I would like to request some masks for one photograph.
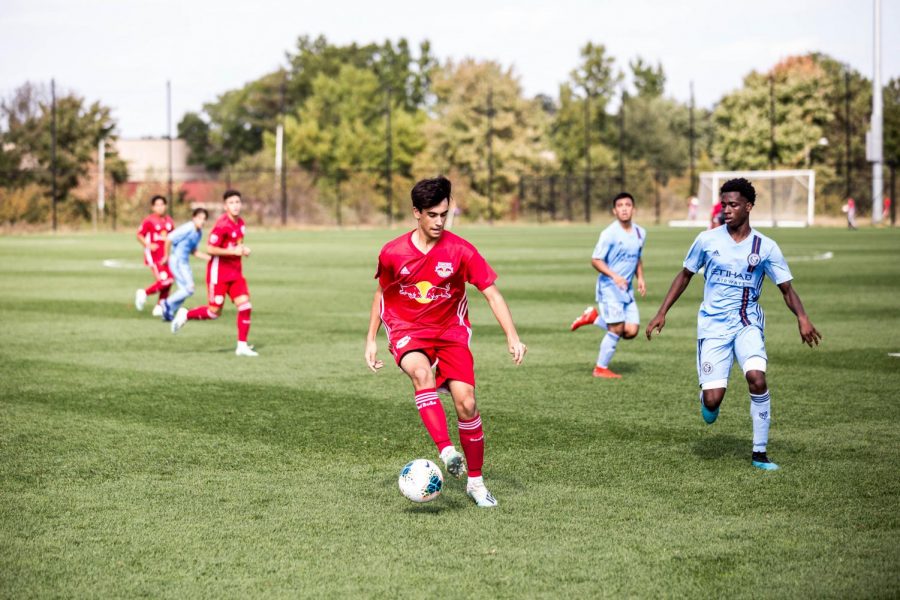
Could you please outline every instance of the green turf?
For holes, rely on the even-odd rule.
[[[659,339],[621,343],[613,364],[625,379],[597,382],[589,376],[600,337],[595,327],[569,333],[568,324],[593,298],[589,256],[600,227],[461,228],[492,262],[530,352],[518,369],[507,358],[502,334],[476,291],[471,304],[480,403],[488,436],[486,479],[501,504],[499,510],[477,510],[454,479],[435,503],[419,506],[402,499],[396,487],[397,471],[410,458],[436,456],[414,409],[409,383],[392,364],[374,376],[362,360],[377,250],[395,231],[253,232],[247,238],[255,253],[245,264],[254,304],[251,338],[262,355],[255,360],[234,357],[234,307],[216,322],[190,323],[178,337],[131,305],[134,288],[150,282],[132,235],[0,237],[0,596],[7,597],[469,597],[689,596],[712,597],[897,597],[900,593],[900,361],[887,353],[900,351],[900,233],[895,231],[793,230],[773,233],[791,262],[796,286],[825,342],[813,351],[800,344],[795,321],[770,282],[764,290],[774,419],[769,450],[783,470],[768,474],[749,467],[751,424],[746,389],[736,369],[718,423],[706,427],[697,407],[694,334],[701,282],[694,281]],[[650,228],[645,255],[649,294],[640,304],[644,324],[651,318],[696,232]],[[103,259],[121,259],[128,268],[104,268]],[[807,260],[829,250],[832,260]]]

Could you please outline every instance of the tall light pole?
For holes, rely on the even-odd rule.
[[[389,228],[393,225],[393,195],[392,182],[393,178],[392,174],[393,158],[392,125],[392,88],[389,83],[386,89],[385,114],[386,124],[386,137],[385,141],[386,145],[385,174],[386,179],[385,188],[387,219]]]
[[[52,229],[55,233],[57,229],[57,158],[56,154],[57,138],[57,115],[56,106],[55,79],[51,79],[51,110],[52,114],[51,119],[51,174],[52,180],[51,189],[52,197],[51,201],[52,205]]]
[[[868,160],[872,162],[872,221],[874,225],[882,221],[883,201],[883,105],[881,75],[881,0],[873,0],[874,8],[874,30],[873,34],[874,46],[873,82],[871,127],[867,141]]]
[[[173,211],[173,204],[174,200],[173,193],[173,162],[172,139],[171,106],[171,83],[168,79],[166,83],[167,99],[167,143],[168,165],[168,192],[169,212]]]
[[[488,163],[488,210],[489,222],[493,225],[494,217],[494,187],[493,183],[494,176],[493,153],[493,119],[494,115],[493,96],[493,89],[491,86],[488,91],[487,106],[488,130],[487,129]]]
[[[692,80],[690,86],[689,122],[689,158],[690,178],[689,182],[690,194],[691,198],[696,195],[695,174],[695,151],[694,147],[695,141],[695,118],[694,114],[695,108],[694,85]]]
[[[585,83],[584,122],[584,158],[585,162],[584,183],[584,200],[585,222],[590,223],[591,219],[591,166],[590,147],[591,143],[590,136],[590,90]]]

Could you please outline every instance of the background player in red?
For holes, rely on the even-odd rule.
[[[172,323],[172,332],[176,333],[189,320],[203,320],[216,319],[221,314],[226,294],[230,296],[238,311],[237,318],[238,343],[234,354],[241,356],[259,356],[247,342],[251,319],[251,306],[248,286],[242,272],[242,257],[250,255],[251,251],[244,243],[245,223],[240,217],[242,202],[241,193],[235,190],[227,190],[223,196],[225,212],[217,221],[209,234],[207,252],[211,257],[207,267],[208,305],[195,308],[189,311],[184,308],[179,309]]]
[[[376,334],[383,322],[395,361],[412,381],[419,413],[449,473],[458,478],[463,471],[463,458],[450,441],[446,417],[437,391],[450,391],[457,412],[460,441],[468,468],[467,494],[481,507],[497,506],[497,501],[483,483],[484,433],[474,394],[475,383],[473,358],[469,347],[472,333],[467,310],[466,283],[472,284],[482,292],[507,338],[509,352],[518,366],[528,350],[520,340],[506,302],[495,284],[496,274],[472,244],[444,229],[449,210],[451,182],[441,177],[419,181],[412,190],[413,213],[417,221],[417,228],[387,243],[381,250],[376,276],[378,283],[373,302],[365,352],[366,363],[374,373],[384,365],[377,357]]]
[[[175,227],[171,218],[166,214],[167,208],[167,199],[159,194],[151,199],[151,214],[144,219],[137,233],[137,239],[144,249],[144,263],[151,268],[156,282],[145,289],[138,289],[135,294],[135,306],[138,311],[143,311],[148,295],[159,293],[157,305],[153,309],[153,316],[160,316],[164,313],[161,302],[167,298],[174,280],[167,265],[168,258],[165,240]]]

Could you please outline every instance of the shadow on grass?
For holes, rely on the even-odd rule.
[[[749,435],[744,437],[726,434],[721,435],[709,432],[709,435],[705,435],[693,444],[693,453],[702,460],[719,460],[729,458],[751,459],[752,439]],[[803,449],[788,441],[779,441],[776,449],[780,452],[795,454],[802,453]]]

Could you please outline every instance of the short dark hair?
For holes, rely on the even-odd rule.
[[[737,192],[751,204],[755,204],[756,194],[755,189],[750,181],[744,178],[736,178],[727,181],[723,184],[720,190],[720,195],[721,195],[727,192]]]
[[[612,207],[615,208],[617,201],[621,199],[627,198],[631,200],[632,206],[636,204],[634,198],[630,193],[623,191],[618,194],[613,198],[612,203]]]
[[[165,196],[161,195],[154,195],[151,199],[150,204],[151,202],[151,207],[155,205],[157,201],[161,201],[165,204],[167,205],[167,199]]]
[[[192,212],[192,218],[195,217],[201,213],[208,218],[209,214],[207,210],[205,208],[199,207],[201,208],[195,208]]]
[[[415,208],[422,211],[435,206],[446,200],[451,198],[451,181],[442,175],[440,175],[434,178],[424,179],[416,183],[411,192],[412,203]]]
[[[241,193],[238,191],[234,189],[226,189],[223,195],[223,201],[224,201],[233,196],[237,196],[237,197],[242,199]]]

